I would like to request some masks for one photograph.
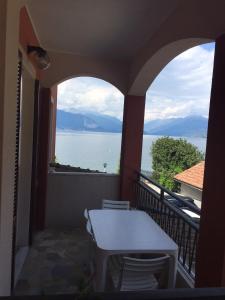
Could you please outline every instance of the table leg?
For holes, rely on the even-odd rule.
[[[168,288],[175,288],[176,282],[177,266],[177,253],[175,254],[170,256],[169,267],[169,277]]]
[[[106,280],[107,270],[107,265],[108,257],[105,252],[97,248],[96,259],[96,269],[95,286],[95,290],[99,292],[103,292],[105,289]]]

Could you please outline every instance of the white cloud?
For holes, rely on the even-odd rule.
[[[211,84],[214,51],[213,46],[207,47],[198,46],[190,49],[178,56],[168,64],[151,85],[147,93],[145,120],[161,118],[182,117],[193,114],[208,116],[208,112]],[[84,77],[79,77],[64,82],[59,85],[58,94],[58,108],[67,111],[74,111],[79,110],[97,112],[107,114],[122,119],[123,111],[123,96],[120,91],[110,84],[96,78]]]
[[[145,120],[161,118],[182,117],[189,115],[196,114],[206,116],[208,115],[211,85],[213,65],[214,47],[212,46],[207,49],[201,46],[198,46],[190,49],[184,52],[171,61],[158,76],[150,87],[147,93],[146,109]]]
[[[110,84],[98,79],[85,77],[73,78],[75,79],[68,80],[60,84],[58,90],[58,108],[67,111],[76,111],[76,110],[102,113],[121,118],[122,120],[123,110],[123,96],[121,92],[116,88]]]

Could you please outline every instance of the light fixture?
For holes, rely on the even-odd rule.
[[[39,69],[44,70],[48,69],[50,65],[50,59],[47,53],[47,51],[42,48],[38,46],[34,46],[28,45],[27,49],[27,53],[31,55],[34,60],[34,61],[36,65]]]

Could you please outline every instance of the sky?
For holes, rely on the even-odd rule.
[[[153,82],[147,91],[146,98],[145,121],[157,119],[183,117],[190,115],[199,115],[207,117],[208,113],[213,66],[214,48],[214,42],[200,46],[194,47],[184,52],[171,61],[160,73]],[[69,112],[84,111],[90,111],[110,115],[118,118],[122,120],[123,114],[123,96],[119,90],[112,85],[102,80],[89,77],[78,77],[65,81],[58,86],[58,108]]]

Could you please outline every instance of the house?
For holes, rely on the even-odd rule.
[[[201,207],[202,194],[203,186],[203,181],[204,173],[205,163],[206,162],[202,161],[201,162],[186,170],[174,176],[175,181],[179,182],[180,184],[180,194],[191,198],[195,200],[196,206]]]
[[[51,226],[59,227],[76,224],[83,225],[81,212],[87,207],[98,207],[100,199],[108,197],[116,199],[130,200],[134,205],[137,201],[136,185],[142,188],[140,180],[141,155],[146,91],[163,67],[179,54],[191,47],[213,41],[216,43],[211,94],[203,190],[200,227],[186,223],[185,219],[179,216],[180,224],[185,224],[194,231],[193,237],[182,250],[196,254],[194,283],[196,287],[225,287],[225,237],[225,203],[224,199],[225,165],[225,100],[225,35],[225,0],[181,0],[125,0],[121,1],[109,0],[53,0],[0,0],[0,195],[0,296],[12,295],[15,282],[18,255],[25,259],[35,233]],[[111,83],[124,94],[124,113],[121,151],[120,174],[115,176],[86,174],[49,174],[49,162],[54,156],[56,108],[57,98],[57,84],[65,80],[77,76],[90,76],[97,77]],[[149,191],[144,190],[139,195],[140,204],[156,205],[157,217],[172,216],[176,213],[161,214],[155,202],[151,203]],[[183,258],[183,268],[187,265]],[[193,273],[190,267],[188,273]]]

